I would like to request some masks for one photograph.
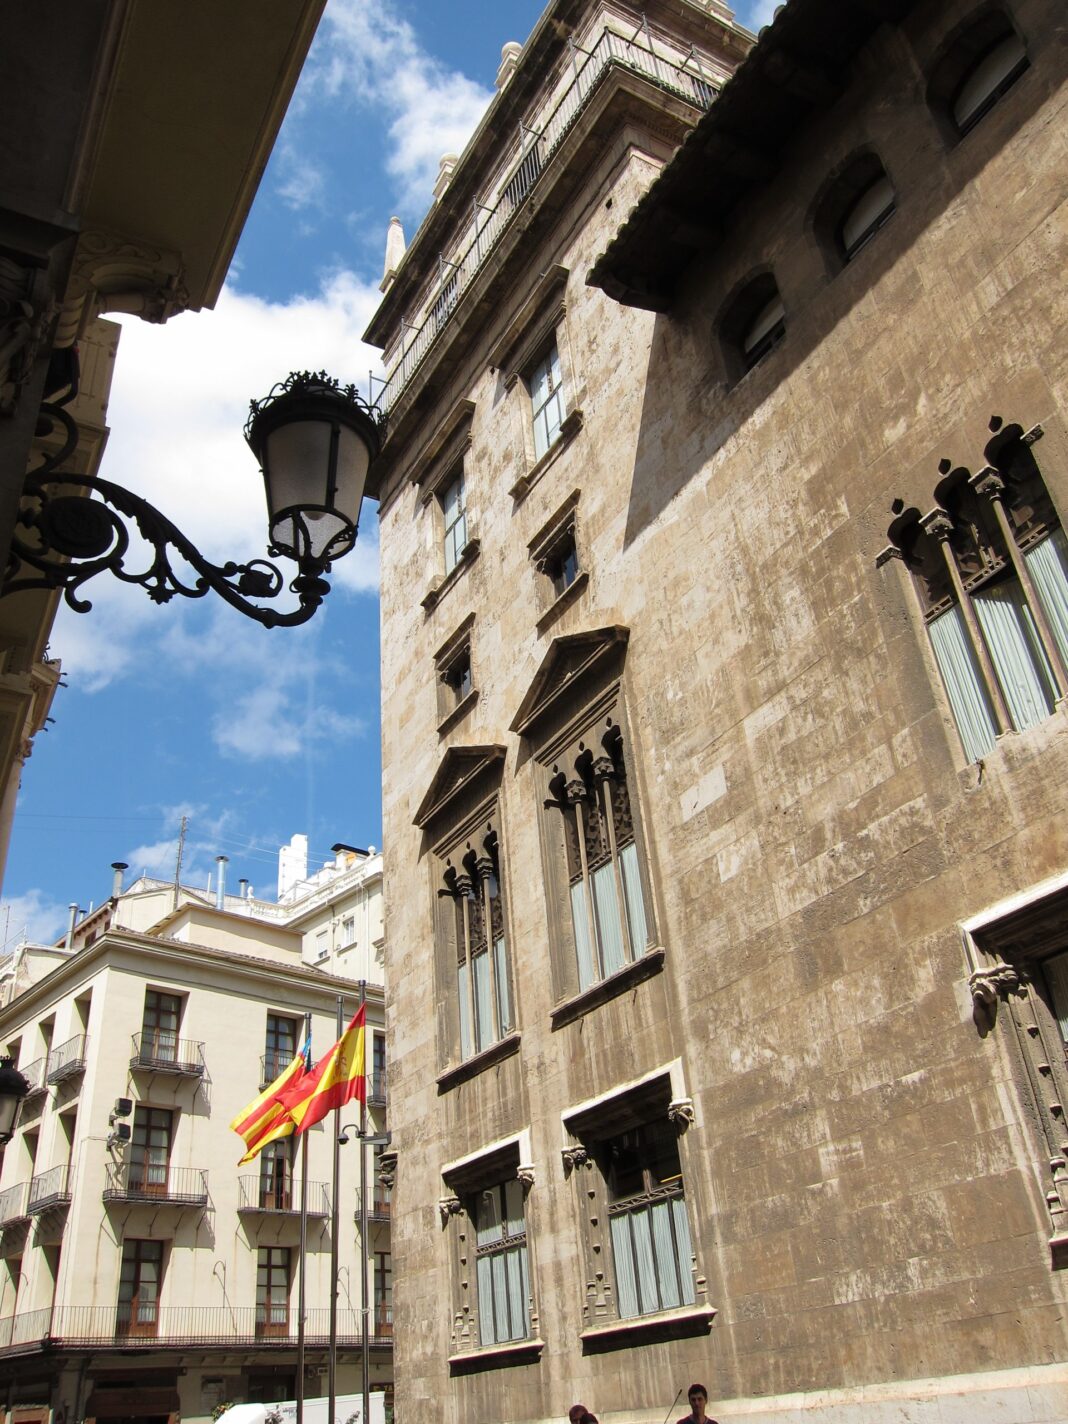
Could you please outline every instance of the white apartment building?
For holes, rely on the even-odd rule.
[[[363,979],[368,1003],[369,1132],[383,1133],[385,1105],[380,855],[340,845],[325,868],[308,876],[306,838],[295,837],[283,856],[278,901],[258,900],[244,884],[236,895],[140,877],[124,891],[117,866],[112,896],[94,912],[75,920],[60,946],[23,946],[0,967],[0,1045],[32,1084],[14,1136],[0,1159],[0,1419],[9,1424],[70,1424],[87,1420],[206,1421],[223,1401],[277,1401],[295,1397],[301,1153],[288,1138],[243,1168],[231,1120],[291,1059],[302,1041],[304,1013],[311,1014],[314,1059],[335,1040],[339,1000],[345,1021],[356,1011]],[[368,1241],[359,1241],[359,1148],[354,1141],[340,1152],[337,1389],[344,1394],[361,1388],[362,1268],[366,1270],[372,1388],[392,1390],[392,1299],[388,1189],[381,1185],[376,1150],[367,1149]],[[331,1119],[309,1132],[305,1394],[326,1393],[330,1287],[333,1124]],[[353,1103],[341,1122],[359,1124],[359,1104]]]

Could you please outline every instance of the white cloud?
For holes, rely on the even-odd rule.
[[[24,940],[38,944],[51,944],[66,930],[69,918],[69,907],[49,899],[38,889],[32,889],[23,894],[0,900],[3,930],[3,943],[0,954],[6,954]]]
[[[388,148],[385,167],[397,182],[396,206],[407,216],[420,217],[430,201],[441,155],[461,152],[492,97],[492,92],[455,70],[451,70],[422,48],[412,27],[398,13],[393,0],[378,0],[372,7],[361,0],[330,0],[301,83],[298,104],[287,127],[286,139],[294,160],[303,147],[298,136],[308,107],[321,97],[338,104],[372,108],[386,124]],[[294,165],[292,161],[284,166],[286,182]]]

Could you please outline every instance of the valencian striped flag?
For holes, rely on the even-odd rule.
[[[366,1091],[365,1047],[365,1005],[361,1005],[340,1038],[311,1071],[292,1081],[280,1100],[297,1133],[301,1133],[320,1121],[331,1111],[353,1100],[365,1101]]]
[[[229,1126],[245,1140],[246,1152],[237,1165],[243,1165],[254,1159],[268,1143],[293,1133],[295,1125],[283,1101],[286,1091],[310,1075],[310,1038],[306,1038],[302,1048],[279,1076],[236,1116]]]

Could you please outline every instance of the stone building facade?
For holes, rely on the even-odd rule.
[[[433,1403],[444,1422],[559,1420],[576,1397],[613,1424],[661,1424],[691,1379],[707,1383],[712,1415],[760,1422],[1068,1418],[1065,1252],[1068,839],[1065,834],[1068,454],[1064,322],[1065,35],[1062,8],[1046,0],[790,0],[753,47],[720,4],[665,0],[634,16],[615,5],[554,0],[520,53],[507,46],[499,94],[402,259],[391,262],[369,336],[386,350],[390,428],[381,461],[384,814],[394,1113],[397,1388],[402,1417]]]

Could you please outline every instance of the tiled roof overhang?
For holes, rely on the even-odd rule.
[[[712,252],[727,229],[732,212],[749,194],[774,179],[798,130],[834,103],[847,86],[853,58],[882,24],[900,22],[917,0],[789,0],[760,34],[758,42],[642,199],[589,273],[586,281],[622,304],[658,312],[670,310],[680,277],[697,254]]]

